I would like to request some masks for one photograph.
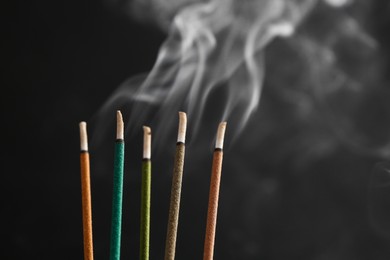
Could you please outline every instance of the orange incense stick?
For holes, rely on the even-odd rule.
[[[210,185],[209,201],[207,217],[206,231],[204,249],[204,253],[203,260],[212,260],[213,258],[216,227],[218,203],[221,177],[223,154],[223,144],[226,126],[226,121],[219,124],[214,154],[213,155],[212,169]]]
[[[92,227],[92,213],[91,198],[90,175],[90,164],[88,148],[87,131],[85,122],[80,122],[79,126],[80,130],[80,155],[81,177],[82,205],[83,232],[84,252],[84,260],[93,260],[93,250]]]

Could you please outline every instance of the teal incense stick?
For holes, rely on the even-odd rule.
[[[112,209],[111,235],[110,250],[110,260],[120,260],[121,236],[122,212],[123,188],[124,159],[124,127],[122,115],[120,111],[117,111],[117,131],[115,147],[114,162],[113,192]]]
[[[140,260],[149,260],[150,232],[150,216],[151,194],[151,130],[149,127],[143,126],[144,134],[143,156],[142,165],[142,175],[141,198],[141,210],[140,233]]]

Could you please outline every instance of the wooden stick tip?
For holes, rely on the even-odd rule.
[[[123,140],[124,138],[124,125],[122,113],[121,114],[120,110],[117,110],[116,114],[117,118],[117,126],[116,139],[119,140]]]
[[[86,122],[83,121],[79,123],[80,137],[80,150],[83,151],[88,151],[88,145],[87,130],[87,126]]]
[[[226,129],[227,122],[221,122],[218,127],[216,142],[215,148],[218,149],[223,149],[224,138]]]
[[[144,137],[143,154],[143,158],[146,159],[151,159],[151,128],[147,126],[143,126],[144,133]]]
[[[187,116],[185,112],[179,112],[179,120],[178,135],[177,142],[180,142],[185,143],[186,134],[187,124]]]

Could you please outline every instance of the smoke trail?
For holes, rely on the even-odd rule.
[[[245,150],[251,149],[268,156],[273,162],[290,161],[295,165],[306,166],[317,159],[330,156],[340,149],[348,149],[353,153],[380,158],[389,158],[390,152],[390,107],[387,100],[390,94],[386,86],[384,55],[380,45],[367,31],[371,3],[356,0],[355,4],[341,8],[337,8],[324,2],[318,2],[292,37],[276,41],[267,48],[266,68],[267,72],[261,110],[247,128],[245,135],[250,137],[248,143],[243,139]]]
[[[386,120],[387,109],[383,105],[380,96],[385,94],[383,74],[383,59],[379,50],[377,41],[365,31],[356,19],[344,12],[335,12],[330,16],[331,9],[325,7],[321,7],[314,10],[303,27],[301,33],[291,41],[297,52],[301,54],[306,64],[304,67],[307,73],[306,82],[310,84],[309,89],[310,96],[315,103],[318,110],[317,116],[321,117],[326,128],[330,130],[337,140],[358,153],[385,158],[390,156],[390,141],[387,133],[388,127]],[[320,27],[325,29],[320,34],[316,32]],[[322,23],[327,23],[326,27]]]
[[[177,10],[169,30],[169,36],[160,49],[157,60],[151,72],[146,76],[134,78],[122,85],[110,98],[102,109],[103,113],[114,106],[130,106],[129,124],[136,127],[144,123],[145,118],[153,117],[161,123],[156,126],[158,134],[165,135],[176,119],[177,110],[187,111],[191,125],[193,137],[202,123],[205,115],[211,111],[205,111],[210,95],[220,87],[224,89],[222,94],[213,105],[214,113],[218,114],[216,120],[234,120],[238,129],[237,133],[244,127],[259,103],[264,77],[264,66],[263,59],[265,47],[277,36],[290,36],[304,16],[309,12],[316,2],[312,0],[299,1],[273,0],[248,0],[244,1],[224,0],[192,2],[172,1],[169,11]]]
[[[278,128],[289,131],[276,139],[288,138],[294,132],[295,137],[280,143],[287,145],[276,150],[296,155],[308,153],[307,157],[321,156],[334,150],[341,143],[355,152],[383,157],[390,156],[390,142],[383,120],[369,120],[378,114],[371,115],[368,111],[386,110],[386,107],[376,107],[383,103],[372,101],[383,94],[382,59],[377,42],[359,25],[364,22],[365,14],[371,4],[365,1],[339,0],[294,0],[247,0],[243,1],[223,0],[200,1],[190,0],[160,0],[136,1],[130,2],[136,13],[145,15],[139,7],[143,6],[159,25],[168,28],[168,36],[160,50],[155,64],[150,73],[132,78],[120,86],[101,109],[99,116],[120,107],[126,107],[130,129],[139,129],[143,123],[154,124],[155,133],[163,140],[163,136],[171,133],[170,128],[175,126],[176,115],[179,110],[188,112],[190,135],[189,141],[193,140],[200,127],[210,121],[227,120],[234,123],[236,135],[244,128],[258,106],[265,79],[265,71],[267,67],[267,84],[277,92],[278,98],[292,107],[286,112],[291,114],[285,121],[276,123],[279,118],[272,118],[266,123],[263,119],[262,134],[251,133],[251,140],[268,138],[281,132],[265,125],[279,124]],[[275,47],[270,42],[279,36],[288,38]],[[348,12],[344,11],[345,6],[351,7]],[[298,154],[291,149],[299,149]],[[291,125],[297,125],[292,130]]]

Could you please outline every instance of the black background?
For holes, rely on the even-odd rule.
[[[1,181],[2,207],[1,214],[3,242],[0,259],[83,259],[80,190],[78,121],[91,119],[114,89],[128,77],[151,69],[165,34],[155,27],[130,20],[126,15],[100,2],[78,1],[43,1],[15,2],[2,9],[1,53],[2,73],[1,111],[2,145]],[[389,259],[390,234],[386,218],[389,204],[381,203],[387,191],[370,196],[370,181],[376,173],[372,171],[375,164],[384,158],[355,154],[347,149],[341,149],[314,164],[298,169],[291,166],[288,155],[280,160],[268,161],[260,154],[254,154],[255,146],[247,142],[251,148],[246,153],[245,144],[231,147],[227,152],[222,185],[215,259]],[[211,156],[190,159],[198,148],[192,143],[187,154],[186,175],[184,182],[180,228],[177,249],[177,259],[200,259],[202,255],[210,162]],[[109,250],[112,144],[97,147],[92,144],[92,186],[95,253],[96,259],[107,259]],[[122,259],[138,258],[139,178],[141,140],[135,138],[133,143],[127,143],[129,171],[125,178],[124,216],[122,244]],[[156,175],[153,180],[151,259],[163,259],[173,147],[166,147],[166,152],[155,163]],[[388,79],[390,42],[389,35],[389,4],[385,1],[375,1],[370,12],[370,29],[380,43],[385,60],[385,78]],[[383,208],[379,214],[382,218],[371,218],[372,196]],[[274,114],[283,115],[283,107]],[[376,169],[381,173],[387,165]],[[251,164],[259,168],[253,172]],[[211,151],[207,145],[206,153]]]

